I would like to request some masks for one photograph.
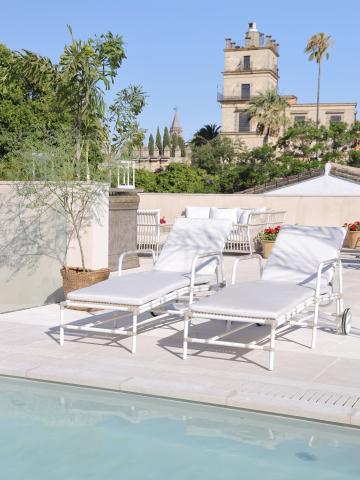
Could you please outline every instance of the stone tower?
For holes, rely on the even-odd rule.
[[[221,104],[222,116],[222,134],[242,140],[250,147],[262,145],[262,138],[256,134],[256,124],[248,119],[245,111],[251,98],[269,89],[277,88],[278,82],[278,45],[271,35],[265,35],[259,32],[255,22],[250,22],[245,37],[244,45],[238,45],[231,39],[227,37],[224,51],[225,57],[225,62],[223,76],[223,92],[218,92],[218,100]]]
[[[177,108],[174,108],[175,111],[172,123],[169,132],[171,137],[174,133],[175,134],[178,136],[182,137],[183,133],[183,129],[181,128],[178,115]]]

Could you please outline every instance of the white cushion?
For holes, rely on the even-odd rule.
[[[187,206],[185,210],[185,217],[188,218],[203,219],[207,218],[207,220],[210,216],[210,207],[205,207]]]
[[[247,224],[249,219],[249,216],[252,211],[252,209],[243,209],[242,212],[241,216],[238,219],[238,223],[241,224]]]
[[[233,223],[237,223],[238,217],[238,209],[234,208],[219,208],[211,207],[210,212],[210,218],[213,219],[228,219],[232,221]]]
[[[230,220],[210,219],[200,219],[178,218],[175,222],[171,231],[162,249],[154,268],[155,270],[190,273],[193,259],[197,255],[210,252],[223,250],[226,241],[232,229],[232,223]],[[208,259],[200,260],[196,272],[203,274],[214,274],[216,266],[216,259]]]
[[[284,281],[315,288],[316,282],[317,268],[322,261],[333,259],[338,257],[347,231],[341,227],[323,227],[292,225],[283,225],[272,250],[263,273],[262,279],[272,281]],[[324,281],[323,288],[330,282],[332,275],[332,269],[328,269],[324,276]]]
[[[252,319],[267,319],[274,320],[278,326],[285,321],[284,315],[303,303],[306,300],[314,296],[314,291],[309,288],[285,282],[274,282],[259,280],[261,281],[247,282],[241,283],[227,287],[214,294],[191,305],[191,311],[199,313],[210,314],[218,314],[222,315],[248,317]]]
[[[185,277],[180,273],[152,271],[146,272],[139,272],[111,278],[88,287],[77,290],[68,294],[67,297],[70,300],[89,302],[108,303],[120,305],[142,305],[150,301],[157,299],[166,294],[178,289],[189,285],[189,279]]]

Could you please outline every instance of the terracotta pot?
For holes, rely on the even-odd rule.
[[[348,231],[347,234],[347,244],[348,248],[353,249],[360,249],[360,231]]]
[[[111,271],[107,268],[96,270],[88,270],[84,271],[80,268],[68,267],[64,267],[60,270],[63,280],[63,284],[65,299],[68,293],[75,290],[93,285],[94,284],[102,281],[108,279]]]
[[[261,243],[262,245],[263,257],[267,259],[269,256],[275,242],[275,241],[266,240],[262,240]]]

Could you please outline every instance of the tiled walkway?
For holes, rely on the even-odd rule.
[[[331,421],[360,426],[360,265],[352,263],[345,267],[345,303],[352,307],[354,320],[351,335],[346,337],[325,329],[319,330],[317,350],[309,350],[310,331],[306,329],[291,329],[280,335],[277,340],[274,372],[267,371],[267,351],[245,351],[208,347],[190,348],[188,360],[184,361],[180,358],[183,326],[181,320],[148,327],[138,336],[138,348],[135,356],[129,352],[131,340],[127,338],[113,338],[67,335],[64,347],[58,345],[58,305],[53,305],[0,315],[0,374],[106,388],[252,409]],[[253,326],[237,335],[250,340],[264,334],[264,327]],[[220,325],[215,322],[204,322],[196,328],[209,335],[218,330]],[[87,314],[83,312],[67,310],[66,321],[81,321]],[[249,265],[243,270],[243,279],[255,278],[255,265]],[[227,256],[226,263],[228,275],[233,258]],[[145,261],[141,268],[149,268]]]

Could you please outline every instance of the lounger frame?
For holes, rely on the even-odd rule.
[[[223,257],[221,252],[210,252],[198,255],[193,258],[190,275],[190,285],[176,289],[162,296],[141,305],[134,305],[114,303],[108,303],[85,301],[66,300],[60,303],[60,326],[59,331],[60,335],[59,342],[62,347],[64,343],[65,330],[111,335],[115,336],[119,335],[132,336],[132,353],[136,353],[136,339],[139,327],[147,324],[164,320],[172,315],[183,315],[184,311],[194,300],[198,295],[207,293],[215,287],[221,287],[225,285],[224,280]],[[107,318],[97,320],[93,318],[91,322],[81,325],[65,324],[65,307],[96,309],[103,311],[105,310],[113,311],[115,315],[112,319]],[[207,283],[201,284],[196,284],[196,268],[200,260],[206,258],[214,258],[216,262],[216,284]],[[136,250],[125,252],[119,257],[119,263],[118,276],[122,275],[122,266],[124,258],[129,255],[140,254],[151,254],[155,264],[156,254],[153,250]],[[132,321],[129,327],[115,327],[111,329],[102,327],[103,324],[107,324],[112,320],[116,321],[118,319],[124,317],[130,313],[132,316]],[[143,313],[158,310],[159,307],[163,307],[163,312],[154,317],[143,320],[139,322],[138,317]],[[180,300],[185,302],[184,308],[180,310],[176,310],[169,308],[165,308],[167,303]]]
[[[276,331],[292,325],[308,327],[312,327],[312,333],[311,348],[315,348],[320,306],[335,301],[336,307],[335,315],[338,320],[343,311],[343,291],[342,264],[340,258],[334,258],[320,263],[317,270],[316,287],[314,291],[314,295],[305,301],[301,302],[276,321],[270,318],[258,318],[224,314],[214,313],[186,311],[184,318],[183,359],[187,359],[187,352],[189,343],[224,346],[243,349],[256,350],[264,350],[269,352],[269,370],[273,370],[274,366],[274,358]],[[260,343],[267,339],[270,341],[268,345],[260,345],[254,341],[249,343],[232,342],[222,340],[223,338],[248,327],[254,324],[262,325],[270,325],[270,334],[259,340]],[[222,320],[226,322],[226,328],[224,332],[210,338],[197,338],[189,336],[189,330],[191,322],[196,319]],[[321,293],[321,281],[324,271],[330,268],[337,271],[338,283],[336,292],[332,287],[328,293],[324,294]],[[260,255],[252,254],[237,259],[234,264],[232,276],[232,284],[235,284],[237,267],[240,261],[254,259],[258,259],[260,264],[260,273],[262,273],[262,259]],[[232,322],[240,322],[243,324],[232,329]],[[294,318],[302,313],[303,315],[300,321]],[[312,307],[313,311],[307,312]]]

